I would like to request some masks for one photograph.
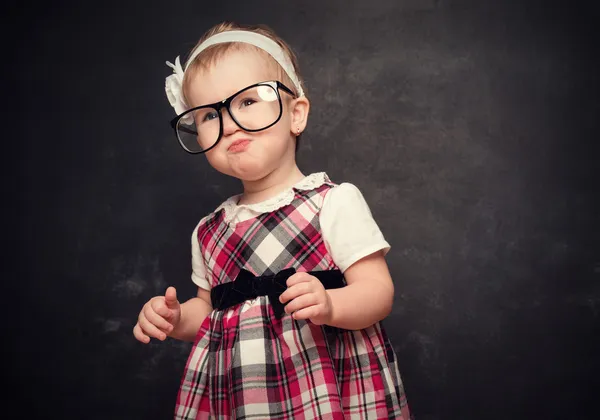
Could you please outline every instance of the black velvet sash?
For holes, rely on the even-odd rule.
[[[284,315],[284,305],[279,300],[280,295],[287,289],[286,281],[291,276],[297,272],[294,268],[289,268],[272,275],[255,276],[247,270],[242,269],[238,275],[235,281],[222,284],[215,287],[211,290],[211,298],[214,309],[222,310],[260,296],[268,296],[276,318],[279,319]],[[327,270],[323,271],[316,271],[307,273],[319,279],[326,289],[332,289],[344,287],[346,284],[341,270]]]

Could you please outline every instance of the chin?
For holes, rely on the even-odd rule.
[[[243,181],[257,181],[267,176],[272,170],[265,165],[264,163],[252,160],[242,160],[244,161],[232,162],[224,167],[215,167],[218,171]]]
[[[222,173],[241,180],[251,182],[258,181],[266,177],[281,165],[285,158],[285,150],[270,149],[266,151],[254,144],[249,149],[239,154],[217,153],[211,155],[207,155],[209,162],[216,170]]]

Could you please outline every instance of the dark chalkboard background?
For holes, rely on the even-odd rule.
[[[15,96],[4,96],[5,135],[7,232],[4,285],[7,368],[4,375],[11,385],[7,409],[25,409],[25,418],[52,417],[74,419],[170,419],[189,345],[173,341],[143,346],[130,333],[143,302],[174,284],[183,299],[195,293],[190,277],[190,234],[198,219],[240,188],[237,181],[214,172],[202,157],[189,156],[179,149],[167,123],[173,115],[164,93],[164,78],[172,72],[164,63],[186,55],[205,29],[223,20],[269,24],[297,50],[313,108],[298,158],[305,173],[325,170],[335,182],[352,182],[361,188],[392,247],[388,260],[397,289],[394,313],[384,322],[397,351],[410,405],[416,419],[600,419],[597,402],[600,392],[600,293],[598,97],[599,72],[593,25],[598,11],[579,3],[528,1],[413,0],[397,1],[236,1],[108,2],[11,3],[5,8],[3,66],[11,74],[3,83]]]

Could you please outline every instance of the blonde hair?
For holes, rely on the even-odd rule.
[[[269,54],[255,46],[247,44],[230,42],[213,45],[204,50],[197,55],[191,63],[187,64],[187,68],[184,76],[182,89],[185,101],[189,101],[185,93],[188,89],[192,78],[198,70],[206,70],[230,50],[240,50],[244,48],[251,48],[263,55],[268,64],[275,70],[280,81],[292,90],[298,96],[297,88],[283,69]],[[243,30],[261,34],[275,41],[289,58],[297,75],[302,90],[306,92],[305,86],[300,73],[297,57],[289,45],[270,28],[265,25],[242,25],[231,22],[223,22],[209,29],[200,39],[196,45],[192,50],[193,51],[203,42],[212,36],[223,32],[235,30]]]

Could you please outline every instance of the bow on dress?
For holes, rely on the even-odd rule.
[[[279,319],[283,316],[285,305],[279,301],[279,297],[287,288],[287,279],[297,272],[294,268],[288,268],[271,275],[256,276],[244,269],[241,269],[235,281],[222,284],[212,289],[211,294],[214,309],[224,309],[242,303],[247,300],[253,299],[259,296],[268,296],[276,318]]]
[[[276,318],[280,320],[284,313],[284,304],[279,301],[280,296],[287,288],[287,279],[297,272],[294,268],[289,268],[270,275],[256,276],[244,269],[241,269],[235,281],[231,281],[217,286],[211,290],[211,299],[213,303],[213,308],[222,310],[255,298],[259,296],[268,296]],[[344,287],[346,284],[342,272],[339,270],[327,270],[308,272],[308,274],[318,278],[326,289],[332,289]]]

